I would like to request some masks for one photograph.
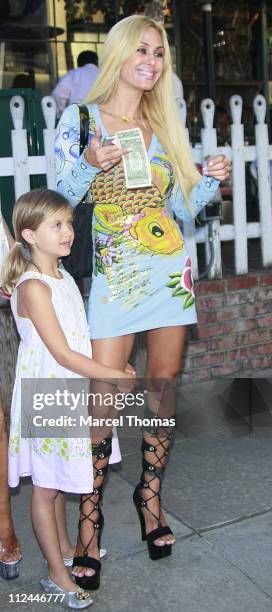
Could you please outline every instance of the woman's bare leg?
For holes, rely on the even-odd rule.
[[[180,326],[176,327],[170,327],[151,330],[147,332],[147,355],[146,378],[151,381],[157,379],[161,379],[162,396],[158,405],[158,411],[153,415],[163,418],[170,418],[174,416],[175,412],[175,386],[174,382],[181,369],[181,361],[184,350],[187,330],[186,326]],[[144,440],[152,447],[157,445],[155,458],[154,453],[145,451],[145,460],[154,465],[154,460],[157,461],[157,467],[164,468],[166,461],[165,451],[170,445],[170,440],[167,440],[167,435],[162,432],[158,434],[158,439],[147,432],[144,432]],[[167,524],[164,516],[159,507],[159,496],[154,496],[148,502],[148,506],[155,516],[160,515],[160,522],[163,526]],[[145,513],[146,530],[147,534],[157,528],[158,523],[153,515],[146,509]],[[160,480],[145,472],[145,480],[150,482],[153,491],[158,493],[160,489]],[[171,535],[167,535],[160,538],[153,543],[156,545],[172,544],[176,539]],[[140,493],[144,499],[148,500],[153,495],[148,488],[143,488]],[[155,444],[159,440],[164,444]],[[162,390],[164,386],[163,381],[165,381],[165,391]]]
[[[5,423],[5,417],[0,403],[0,515],[1,519],[0,524],[0,560],[6,562],[6,563],[19,561],[21,557],[21,549],[14,530],[11,512],[10,493],[8,485],[8,438]]]
[[[105,365],[117,369],[124,370],[132,350],[134,341],[134,334],[108,339],[92,340],[92,350],[93,358]],[[100,494],[95,495],[93,491],[89,496],[81,496],[81,507],[83,511],[80,514],[80,540],[78,537],[75,556],[82,556],[83,552],[82,541],[86,547],[89,542],[88,551],[89,556],[99,560],[98,539],[98,530],[94,530],[93,523],[89,520],[84,520],[84,516],[89,514],[92,521],[98,521],[99,517],[99,513],[94,508],[99,502],[101,498]],[[109,456],[97,461],[97,456],[93,453],[93,465],[96,464],[96,468],[94,466],[94,488],[103,487],[104,475],[97,476],[96,469],[108,469]],[[92,433],[92,443],[97,448],[102,440],[112,436],[111,428],[93,428]],[[95,393],[104,393],[109,392],[114,394],[116,390],[114,386],[106,383],[93,382],[92,389]],[[92,409],[92,416],[95,418],[110,416],[108,407],[94,407]],[[73,575],[81,577],[84,576],[90,576],[94,574],[94,570],[76,566],[73,569]]]
[[[182,359],[187,333],[187,326],[174,326],[172,327],[159,328],[147,331],[147,355],[146,378],[174,379],[178,375],[182,368]]]
[[[70,542],[67,529],[66,513],[65,506],[65,494],[60,491],[55,500],[55,510],[57,526],[60,545],[61,552],[64,559],[72,558],[74,556],[75,548]]]
[[[114,368],[123,370],[128,361],[134,344],[135,334],[129,334],[123,336],[106,339],[96,339],[92,340],[93,358],[107,366]]]

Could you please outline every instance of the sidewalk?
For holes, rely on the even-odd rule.
[[[166,612],[272,612],[272,443],[271,413],[260,405],[260,410],[252,416],[250,430],[247,415],[239,417],[235,408],[227,405],[232,381],[225,379],[221,390],[216,381],[183,387],[179,398],[178,429],[170,457],[164,488],[163,504],[177,539],[172,556],[153,563],[147,555],[146,544],[140,541],[140,528],[132,500],[133,487],[138,480],[141,467],[141,459],[139,450],[140,432],[137,438],[121,437],[123,462],[112,469],[105,491],[103,510],[105,518],[103,545],[107,547],[109,558],[103,562],[102,585],[99,591],[94,593],[94,606],[90,608],[98,612]],[[38,612],[64,609],[57,604],[31,602],[10,604],[8,594],[40,594],[39,579],[46,574],[46,568],[32,532],[30,517],[30,481],[25,481],[19,494],[13,496],[14,519],[24,552],[20,578],[9,583],[0,578],[0,610],[5,612],[9,610]],[[75,542],[78,516],[78,500],[71,495],[66,503],[70,531]],[[220,402],[216,405],[208,399],[219,389]],[[272,376],[272,371],[254,373],[261,378]]]

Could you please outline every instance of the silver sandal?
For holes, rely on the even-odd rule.
[[[18,577],[19,575],[19,565],[21,561],[22,557],[22,555],[19,560],[11,562],[8,562],[0,561],[0,575],[3,579],[7,580],[11,580]]]
[[[60,587],[58,585],[48,578],[40,580],[40,584],[46,593],[64,595],[61,601],[61,598],[58,603],[65,607],[73,609],[83,609],[88,607],[92,605],[93,601],[88,593],[82,589],[77,589],[77,591],[66,591]]]

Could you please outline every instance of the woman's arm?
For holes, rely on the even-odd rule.
[[[170,207],[177,217],[185,222],[190,220],[194,217],[198,215],[202,208],[206,206],[213,197],[219,186],[220,182],[210,177],[203,176],[193,189],[190,196],[191,210],[187,206],[183,195],[179,187],[175,186],[169,199],[169,203]]]
[[[101,128],[96,125],[91,141],[81,155],[79,155],[80,134],[79,117],[79,109],[77,105],[73,104],[66,109],[61,117],[56,131],[55,146],[55,162],[57,190],[70,202],[72,206],[76,206],[87,192],[97,173],[103,170],[107,170],[119,162],[123,154],[127,153],[130,150],[126,148],[122,149],[115,145],[100,146]]]
[[[178,187],[174,188],[169,200],[169,205],[178,218],[187,221],[199,214],[199,213],[208,203],[213,197],[219,186],[220,182],[229,178],[231,169],[231,162],[224,156],[221,155],[210,158],[207,167],[203,168],[204,175],[195,186],[191,192],[190,196],[191,206],[191,212],[185,204],[185,200],[181,191]]]
[[[5,259],[8,254],[8,247],[10,250],[15,242],[3,217],[0,211],[0,283],[1,285],[2,266]],[[9,297],[0,287],[0,298],[9,299]]]
[[[66,109],[62,115],[56,130],[55,147],[56,189],[70,202],[73,207],[79,203],[88,190],[97,173],[100,171],[100,168],[90,165],[84,156],[85,153],[79,154],[80,136],[79,109],[77,105],[73,104]]]
[[[52,304],[50,288],[41,281],[33,279],[22,282],[18,289],[18,309],[23,309],[23,311],[33,324],[42,341],[54,358],[61,366],[78,374],[84,377],[109,379],[112,378],[132,378],[134,374],[117,370],[104,366],[95,360],[87,357],[80,353],[71,349],[68,344],[67,340],[59,322]]]
[[[11,234],[7,225],[2,215],[2,220],[4,229],[8,243],[9,248],[11,249],[15,241]]]

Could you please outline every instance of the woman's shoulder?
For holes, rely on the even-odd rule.
[[[59,124],[74,125],[79,123],[80,117],[80,106],[84,105],[83,103],[80,105],[73,103],[66,108],[62,114],[59,121]],[[94,116],[96,115],[96,111],[97,105],[93,104],[85,104],[87,108],[89,113],[89,116]]]
[[[77,104],[73,103],[65,108],[65,109],[60,117],[59,124],[64,123],[74,122],[75,118],[77,118],[79,114],[79,108]]]

